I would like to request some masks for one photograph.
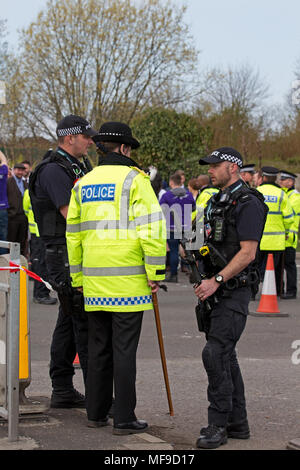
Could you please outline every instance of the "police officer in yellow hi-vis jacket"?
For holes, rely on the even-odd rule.
[[[287,196],[284,191],[276,182],[277,176],[280,171],[276,168],[267,166],[262,168],[262,175],[263,181],[261,185],[256,189],[264,195],[265,202],[269,209],[262,238],[260,244],[260,255],[259,266],[261,278],[263,280],[267,259],[268,252],[273,254],[276,279],[277,296],[280,294],[281,280],[281,270],[280,268],[281,256],[285,249],[285,243],[287,234],[290,227],[294,221],[294,217],[293,210]]]
[[[286,193],[294,212],[294,223],[289,227],[288,236],[286,240],[286,246],[284,256],[284,268],[286,272],[286,292],[281,295],[282,299],[295,299],[297,296],[297,276],[296,255],[296,251],[298,243],[298,238],[300,215],[300,193],[295,188],[295,183],[297,175],[291,172],[285,170],[281,171],[279,184]]]
[[[108,421],[108,412],[112,403],[113,387],[115,396],[113,433],[118,435],[142,432],[148,427],[146,421],[138,420],[135,414],[136,398],[136,352],[139,340],[144,310],[153,309],[151,292],[155,292],[159,289],[158,281],[163,280],[165,276],[166,236],[166,227],[161,209],[148,177],[131,158],[131,150],[139,147],[138,141],[132,137],[131,129],[125,123],[109,122],[102,125],[98,135],[93,138],[101,153],[98,167],[78,181],[72,191],[67,220],[67,241],[69,260],[73,286],[83,290],[85,305],[89,323],[88,342],[87,413],[89,427],[98,427],[106,425]]]

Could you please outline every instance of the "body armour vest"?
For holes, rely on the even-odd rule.
[[[65,170],[73,184],[74,184],[77,179],[85,174],[85,172],[79,161],[77,165],[73,164],[64,156],[64,152],[60,153],[60,149],[52,152],[47,152],[41,163],[38,164],[34,172],[30,175],[29,186],[29,193],[36,223],[37,223],[40,235],[43,238],[53,238],[65,236],[66,228],[66,223],[65,219],[49,198],[42,198],[37,196],[36,191],[36,186],[37,178],[42,168],[49,163],[55,163]]]
[[[262,202],[267,214],[267,208],[264,202],[264,197],[256,190],[247,186],[245,183],[241,182],[242,183],[232,189],[228,188],[212,197],[209,201],[205,211],[205,217],[204,221],[205,227],[205,241],[213,245],[224,258],[227,263],[235,256],[240,249],[240,243],[238,237],[236,225],[235,211],[237,204],[242,204],[248,201],[251,195],[256,197]],[[251,269],[251,265],[248,267]]]

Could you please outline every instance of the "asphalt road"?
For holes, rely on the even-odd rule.
[[[20,442],[15,444],[17,448],[33,448],[43,450],[154,450],[193,451],[200,428],[207,425],[207,400],[206,396],[207,378],[202,364],[201,355],[206,339],[197,329],[194,311],[196,300],[186,275],[180,273],[178,284],[168,284],[168,292],[160,291],[158,297],[174,414],[170,416],[160,357],[153,311],[145,312],[142,333],[138,353],[137,397],[138,401],[136,412],[138,417],[147,420],[150,426],[146,434],[120,437],[111,435],[111,426],[95,430],[86,427],[86,416],[84,410],[47,410],[43,414],[19,421]],[[288,442],[300,437],[300,322],[299,299],[286,301],[279,300],[280,312],[289,313],[288,317],[248,317],[246,329],[238,345],[238,356],[244,378],[251,435],[249,440],[228,440],[228,444],[217,450],[285,450]],[[27,398],[36,405],[40,403],[47,407],[51,393],[51,386],[49,378],[49,352],[52,332],[56,321],[57,306],[40,306],[30,302],[31,382],[26,391]],[[10,449],[12,444],[6,442],[7,424],[0,424],[0,449]],[[74,380],[77,389],[84,393],[81,370],[77,368]],[[250,303],[250,310],[254,312],[258,305],[258,301]]]

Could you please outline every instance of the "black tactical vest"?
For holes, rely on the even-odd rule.
[[[40,236],[46,239],[60,237],[64,237],[66,230],[66,221],[65,219],[49,198],[41,198],[36,195],[36,183],[40,170],[46,165],[50,163],[55,163],[65,170],[73,184],[77,179],[85,174],[84,169],[80,163],[74,164],[57,150],[52,152],[47,152],[41,163],[39,163],[34,171],[30,176],[29,183],[29,193],[32,207],[34,214],[35,220],[38,226]]]
[[[237,204],[242,204],[248,201],[252,195],[256,197],[264,204],[264,198],[262,194],[256,190],[250,187],[241,181],[241,183],[233,188],[227,188],[223,191],[216,194],[210,199],[205,210],[205,237],[206,241],[212,244],[222,255],[228,262],[235,256],[240,249],[240,244],[238,237],[236,226],[235,211]]]

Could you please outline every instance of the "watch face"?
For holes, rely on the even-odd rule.
[[[220,283],[223,281],[223,276],[222,275],[218,275],[216,276],[215,277],[216,281]]]

